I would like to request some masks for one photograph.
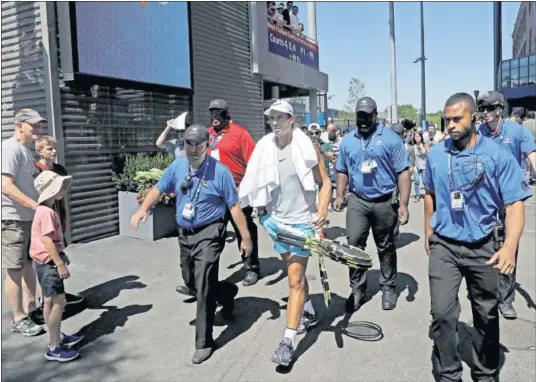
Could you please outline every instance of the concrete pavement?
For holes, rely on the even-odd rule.
[[[222,346],[205,364],[195,366],[190,363],[194,348],[194,328],[187,323],[195,317],[195,303],[184,303],[185,298],[174,291],[181,282],[176,238],[163,239],[153,243],[118,236],[87,244],[70,246],[67,251],[72,261],[72,278],[65,283],[68,291],[85,295],[91,307],[65,320],[62,330],[68,333],[80,331],[86,336],[80,359],[68,364],[49,363],[43,359],[47,336],[25,338],[10,332],[10,316],[6,301],[2,298],[2,380],[7,381],[179,381],[404,381],[432,381],[430,355],[432,344],[428,337],[430,303],[427,276],[427,260],[423,247],[423,202],[410,202],[411,221],[402,230],[399,246],[397,291],[401,294],[395,311],[382,311],[378,282],[378,258],[369,274],[368,293],[372,299],[353,315],[351,321],[369,321],[381,326],[385,338],[376,342],[365,342],[338,335],[336,328],[344,313],[344,302],[349,292],[347,268],[330,261],[327,265],[334,306],[328,311],[324,308],[317,262],[311,260],[307,274],[315,279],[310,281],[313,302],[322,319],[320,327],[300,338],[297,361],[291,370],[283,372],[270,362],[270,356],[281,339],[285,328],[285,303],[282,299],[288,295],[288,284],[268,237],[261,228],[260,242],[263,279],[254,287],[242,288],[240,281],[244,274],[240,268],[236,242],[229,243],[221,257],[220,276],[241,286],[236,302],[237,323],[228,327],[215,327],[215,337]],[[515,303],[520,319],[511,322],[501,321],[505,350],[501,381],[536,381],[535,349],[536,295],[536,205],[534,198],[527,202],[526,231],[522,237],[518,271],[519,292]],[[330,213],[330,236],[345,236],[344,213]],[[470,328],[471,313],[464,285],[459,294],[462,306],[461,328]],[[461,334],[462,357],[467,360],[468,340]],[[368,250],[375,254],[374,244],[370,236]],[[465,365],[464,378],[470,380],[469,370]]]

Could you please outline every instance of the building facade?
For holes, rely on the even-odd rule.
[[[154,41],[136,41],[134,36],[142,26],[153,34],[156,25],[162,25],[158,18],[169,17],[179,2],[106,2],[102,3],[7,1],[1,4],[2,30],[2,140],[13,134],[15,111],[25,107],[33,108],[49,119],[44,133],[54,136],[58,142],[58,162],[65,166],[74,179],[68,201],[71,225],[67,233],[69,242],[84,242],[119,234],[118,194],[113,181],[114,162],[121,154],[158,152],[154,142],[166,126],[166,121],[187,110],[192,111],[196,123],[209,124],[208,106],[210,99],[223,98],[228,102],[233,120],[246,127],[256,141],[265,134],[264,110],[267,90],[291,77],[289,85],[311,91],[327,91],[327,76],[319,72],[318,67],[307,66],[288,59],[281,63],[277,58],[259,69],[258,57],[271,57],[267,46],[261,47],[254,32],[260,13],[251,13],[267,5],[263,2],[189,2],[179,14],[170,16],[185,21],[172,23],[172,28],[187,28],[182,39],[168,46],[160,54],[175,50],[181,51],[180,62],[170,61],[167,70],[161,70],[160,56],[149,50],[169,39],[168,35],[151,35]],[[134,51],[118,56],[116,49],[127,43],[131,44],[146,43],[147,52]],[[87,45],[100,33],[105,45],[116,46],[109,49]],[[148,75],[168,78],[171,84],[154,83],[143,79]],[[106,17],[124,18],[121,22],[105,23]],[[106,59],[110,59],[108,67],[97,67]],[[283,81],[277,76],[278,70],[284,70]],[[99,73],[112,69],[116,71],[113,75]],[[90,57],[94,49],[100,52],[97,57]],[[147,67],[153,67],[159,70],[153,74]],[[102,12],[95,20],[95,12]],[[142,58],[145,65],[137,65]],[[95,7],[90,11],[82,7]],[[177,73],[179,66],[184,73]],[[184,81],[178,86],[176,80]]]
[[[536,54],[536,2],[533,1],[529,2],[521,2],[516,21],[512,35],[512,57],[515,58]]]

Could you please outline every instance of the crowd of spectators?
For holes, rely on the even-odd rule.
[[[294,5],[293,1],[287,1],[286,6],[282,3],[278,3],[280,4],[276,6],[276,2],[267,2],[267,10],[268,20],[271,24],[280,26],[298,35],[303,38],[307,38],[304,34],[304,25],[300,21],[298,14],[299,14],[299,7]]]

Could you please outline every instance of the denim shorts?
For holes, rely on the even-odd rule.
[[[64,284],[63,280],[60,276],[56,265],[51,261],[45,264],[40,264],[35,261],[33,263],[39,284],[41,286],[43,297],[52,297],[60,295],[65,293]]]
[[[276,221],[270,215],[266,215],[260,218],[261,223],[274,242],[274,249],[279,254],[289,253],[293,255],[307,257],[311,255],[310,251],[306,250],[290,245],[276,241],[277,233],[286,227],[295,230],[297,230],[307,235],[314,235],[315,233],[313,227],[309,223],[295,224],[286,224]]]

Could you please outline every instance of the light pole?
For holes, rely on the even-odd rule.
[[[413,62],[416,63],[421,62],[421,122],[423,130],[425,131],[427,130],[426,121],[425,123],[426,115],[426,96],[425,73],[425,61],[427,58],[425,57],[424,40],[424,21],[423,2],[420,2],[420,10],[421,32],[421,56]]]
[[[394,2],[390,1],[389,4],[389,14],[390,36],[390,51],[391,73],[391,114],[390,116],[392,124],[398,122],[397,105],[397,93],[396,70],[396,56],[395,33],[395,25],[394,6]]]
[[[478,105],[478,102],[479,90],[474,90],[475,104]]]

